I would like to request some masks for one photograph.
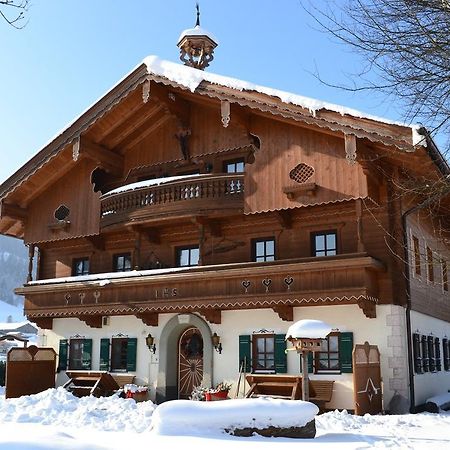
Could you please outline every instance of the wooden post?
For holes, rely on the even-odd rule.
[[[362,200],[357,198],[356,202],[356,206],[357,226],[357,251],[361,253],[361,252],[365,252],[365,249],[363,237],[362,213]]]
[[[34,244],[30,244],[32,243],[28,244],[28,254],[29,258],[28,265],[28,271],[27,282],[29,282],[33,280],[33,274],[32,276],[33,268],[33,260],[34,256],[35,248]]]
[[[309,401],[309,387],[308,366],[308,353],[310,353],[306,350],[301,351],[302,365],[302,400],[305,401]]]
[[[133,257],[134,255],[133,262],[133,266],[134,270],[140,270],[141,262],[140,263],[141,255],[141,235],[140,231],[136,231],[135,234],[135,239]]]

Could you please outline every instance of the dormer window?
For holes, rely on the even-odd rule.
[[[118,272],[131,271],[132,267],[131,266],[131,254],[129,253],[124,253],[122,254],[118,254],[114,255],[113,260],[113,271]]]
[[[239,158],[239,159],[224,161],[224,172],[227,173],[240,173],[244,172],[245,166],[245,162],[243,158]]]

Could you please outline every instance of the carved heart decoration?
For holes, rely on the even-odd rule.
[[[265,287],[266,285],[266,288],[268,288],[272,282],[272,280],[268,278],[264,279],[263,279],[262,283],[263,283]]]
[[[246,293],[249,287],[250,287],[251,283],[249,280],[244,280],[243,282],[242,280],[242,285],[245,289]]]
[[[288,277],[284,278],[284,282],[285,282],[287,286],[289,286],[293,283],[294,279],[290,276],[286,276]]]

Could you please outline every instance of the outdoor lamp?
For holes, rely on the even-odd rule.
[[[212,343],[214,347],[214,348],[220,355],[222,352],[222,345],[220,342],[220,335],[219,337],[215,331],[212,336]]]
[[[147,337],[146,338],[146,344],[150,351],[154,354],[156,353],[156,346],[154,342],[154,337],[149,333]]]

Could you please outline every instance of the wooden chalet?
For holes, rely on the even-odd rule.
[[[106,371],[133,376],[138,384],[148,384],[152,400],[187,398],[196,385],[212,386],[224,380],[235,385],[241,369],[254,374],[300,374],[299,359],[295,351],[286,355],[284,335],[291,322],[307,318],[324,320],[335,328],[311,361],[312,380],[334,380],[333,395],[325,407],[355,409],[353,347],[367,341],[380,349],[381,379],[373,381],[375,395],[382,393],[385,410],[395,393],[409,399],[413,405],[424,403],[427,396],[450,388],[449,356],[450,314],[447,269],[448,248],[434,231],[430,220],[420,219],[419,197],[399,192],[403,178],[439,180],[450,172],[425,130],[372,118],[348,109],[202,71],[149,56],[145,60],[0,186],[0,233],[22,239],[30,250],[29,280],[16,292],[24,296],[26,317],[40,326],[42,345],[53,346],[59,355],[58,384],[67,382],[66,370]],[[195,60],[189,38],[203,37],[186,31],[180,40],[186,62]],[[205,34],[209,47],[211,52],[216,41]],[[33,265],[37,265],[37,279],[32,280]],[[404,242],[411,248],[404,259]]]

